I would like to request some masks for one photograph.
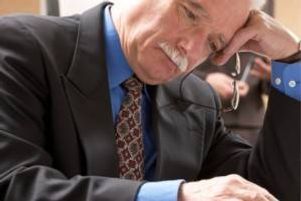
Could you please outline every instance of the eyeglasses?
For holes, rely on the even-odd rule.
[[[238,107],[240,98],[239,93],[238,85],[237,82],[237,78],[241,71],[241,65],[239,53],[237,53],[235,54],[236,62],[235,67],[235,71],[231,72],[231,74],[233,78],[233,83],[232,81],[233,89],[233,95],[231,101],[230,100],[231,104],[229,107],[221,109],[224,111],[222,112],[228,112],[236,110]]]
[[[231,75],[233,78],[232,87],[233,85],[233,95],[230,102],[230,106],[226,107],[223,107],[219,109],[214,107],[204,105],[189,101],[190,103],[203,107],[210,109],[216,110],[216,111],[225,113],[233,111],[237,109],[239,104],[240,97],[239,95],[239,91],[237,82],[237,78],[241,71],[241,65],[239,53],[235,53],[235,67],[233,71],[232,70]],[[185,100],[182,92],[183,90],[183,84],[185,80],[190,74],[191,72],[185,76],[181,81],[180,85],[179,92],[181,99],[181,100]]]

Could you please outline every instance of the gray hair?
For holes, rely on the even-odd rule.
[[[252,0],[252,9],[262,9],[265,4],[266,4],[266,0]]]

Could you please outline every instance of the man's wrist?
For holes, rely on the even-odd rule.
[[[282,59],[276,60],[278,62],[287,63],[291,64],[289,63],[294,63],[300,61],[301,61],[301,40],[299,43],[298,51],[295,53],[294,54]]]

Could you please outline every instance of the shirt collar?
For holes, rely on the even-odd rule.
[[[109,88],[112,89],[118,86],[123,82],[133,75],[133,72],[126,59],[121,47],[119,37],[112,20],[110,10],[110,6],[105,7],[104,26],[104,35],[105,45],[106,63],[108,72],[109,84]]]

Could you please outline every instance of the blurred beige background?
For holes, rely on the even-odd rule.
[[[300,37],[301,37],[301,0],[275,0],[275,8],[274,12],[277,19],[288,27]]]
[[[40,13],[41,8],[40,7],[40,1],[38,0],[0,0],[0,15],[8,14],[17,12],[36,13]]]

